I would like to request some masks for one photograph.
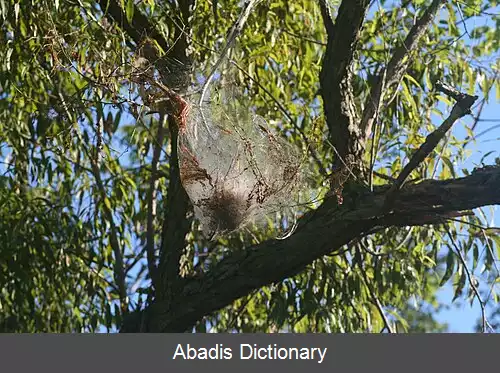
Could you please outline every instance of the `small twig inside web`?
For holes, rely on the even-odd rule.
[[[234,25],[233,25],[229,34],[227,42],[222,51],[219,57],[208,76],[206,81],[203,86],[198,105],[199,103],[200,108],[204,102],[205,96],[212,81],[217,71],[227,57],[228,52],[237,37],[242,31],[247,20],[252,10],[261,0],[250,0],[245,3],[244,8]],[[205,126],[207,131],[209,131],[209,127],[204,114],[202,110],[201,115]]]
[[[200,107],[202,105],[205,96],[210,84],[214,77],[216,72],[226,58],[228,52],[236,38],[241,32],[252,10],[261,0],[249,0],[244,4],[244,9],[235,23],[232,27],[228,37],[228,41],[224,47],[219,58],[212,69],[203,87],[200,98],[199,103]]]

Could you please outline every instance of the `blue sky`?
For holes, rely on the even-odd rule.
[[[471,155],[466,161],[461,164],[455,165],[457,170],[466,169],[470,171],[475,167],[479,165],[484,155],[490,151],[494,152],[482,161],[486,164],[492,164],[495,158],[500,156],[498,151],[500,140],[500,128],[494,128],[495,126],[500,125],[500,97],[496,96],[494,88],[482,111],[481,118],[485,121],[480,121],[474,131],[476,135],[490,128],[493,129],[483,136],[479,137],[476,142],[468,145],[467,149],[471,151]],[[439,292],[439,301],[443,304],[450,305],[449,309],[440,312],[437,317],[438,321],[449,323],[449,331],[454,332],[473,332],[477,321],[481,314],[481,308],[476,300],[471,307],[468,302],[459,302],[451,303],[454,295],[452,284],[452,279]],[[461,139],[465,138],[468,134],[467,127],[471,126],[473,122],[473,118],[469,116],[456,123],[452,129],[453,135]],[[471,30],[478,26],[486,25],[493,26],[487,17],[480,16],[469,19],[466,23],[468,30]],[[489,217],[494,219],[491,223],[496,226],[500,226],[500,219],[494,215],[488,214]],[[482,97],[479,88],[476,92],[480,97],[473,111],[475,116]],[[448,114],[451,108],[441,104],[440,108],[444,115]],[[435,117],[434,125],[438,125],[442,122],[442,118]],[[491,300],[490,307],[496,306]],[[444,246],[443,251],[447,252],[448,248]],[[464,176],[460,171],[458,176]],[[472,40],[469,43],[473,44],[476,42]]]
[[[494,89],[490,94],[489,101],[484,108],[481,117],[484,121],[479,121],[474,134],[478,134],[490,128],[493,129],[486,134],[478,138],[476,144],[472,144],[468,147],[472,152],[471,156],[462,164],[458,168],[464,168],[470,170],[479,165],[483,156],[491,151],[494,152],[483,161],[486,164],[493,164],[495,157],[500,157],[500,128],[494,128],[500,124],[500,97],[496,97]],[[443,322],[448,322],[450,327],[450,331],[457,332],[470,332],[474,331],[474,327],[477,320],[481,314],[481,309],[479,304],[476,300],[471,308],[468,303],[464,304],[439,313],[438,319]],[[453,134],[458,137],[463,138],[467,136],[465,126],[472,123],[472,118],[466,118],[455,124],[452,130]],[[454,294],[450,281],[440,292],[440,300],[446,304],[451,304]],[[492,225],[496,226],[500,226],[500,219],[498,216],[498,206],[495,209],[496,214],[489,214],[488,208],[483,210],[491,220]],[[490,307],[496,306],[490,300]]]
[[[478,137],[476,142],[468,145],[467,149],[473,153],[463,164],[457,165],[457,169],[466,169],[470,171],[476,166],[480,166],[483,156],[493,151],[482,163],[487,164],[494,164],[495,157],[500,157],[500,98],[493,87],[482,111],[481,118],[474,131],[474,135],[479,135],[484,131],[489,130],[483,135]],[[466,301],[451,304],[454,294],[451,280],[439,293],[439,299],[442,303],[451,305],[450,309],[440,312],[437,317],[439,321],[448,323],[451,332],[473,332],[477,321],[481,314],[480,304],[476,299],[471,307]],[[470,127],[474,120],[470,115],[456,123],[452,129],[452,133],[459,138],[465,138],[467,134],[466,126]],[[487,25],[491,27],[496,27],[489,16],[478,16],[470,19],[466,22],[466,26],[469,31],[479,26]],[[490,225],[499,226],[498,207],[493,210],[493,214],[489,208],[483,210],[490,221]],[[479,99],[473,111],[474,116],[478,114],[480,100],[484,98],[478,88],[475,94],[479,95]],[[492,60],[496,60],[498,67],[500,62],[500,54],[496,53]],[[486,308],[498,307],[491,299]],[[497,6],[491,13],[500,13],[500,7]],[[470,40],[467,41],[474,45],[477,41]],[[465,31],[463,24],[460,28]],[[479,275],[478,270],[474,275]],[[466,41],[469,36],[465,35]]]
[[[476,143],[471,143],[468,147],[472,154],[466,161],[456,167],[458,170],[463,169],[471,170],[480,164],[482,157],[489,152],[493,152],[484,161],[485,164],[493,164],[495,157],[500,157],[500,97],[496,96],[494,88],[483,109],[481,117],[484,120],[479,122],[475,130],[476,135],[491,128],[491,131],[478,138]],[[477,301],[474,302],[472,307],[467,303],[462,302],[454,304],[451,303],[454,293],[451,280],[446,285],[439,293],[439,299],[441,303],[452,305],[449,309],[439,313],[437,317],[439,321],[448,323],[450,331],[455,332],[472,332],[477,321],[481,314],[481,310]],[[452,133],[459,138],[465,138],[468,134],[466,127],[471,125],[473,119],[469,117],[461,120],[453,126]],[[488,18],[484,17],[475,17],[467,21],[467,28],[470,30],[478,26],[488,24]],[[491,219],[492,225],[500,226],[500,218],[494,214],[488,214]],[[440,109],[446,114],[452,108],[443,106]],[[489,307],[496,307],[491,300]],[[476,105],[474,112],[476,114],[479,105]],[[479,95],[481,100],[481,93],[479,90],[475,93]],[[435,126],[441,122],[436,119]],[[500,62],[500,56],[496,57]],[[125,115],[122,120],[127,119]]]

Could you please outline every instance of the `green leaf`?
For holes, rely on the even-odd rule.
[[[455,286],[455,292],[452,301],[453,302],[457,299],[463,294],[463,290],[465,286],[467,278],[466,271],[464,270],[462,270],[458,272],[461,272],[459,279],[456,285]]]
[[[108,197],[104,197],[104,203],[107,209],[111,211],[111,203]]]
[[[0,14],[1,14],[4,21],[6,20],[7,14],[7,6],[5,0],[0,0]]]
[[[441,156],[441,158],[443,162],[446,166],[450,172],[453,177],[455,178],[456,176],[454,167],[451,161],[448,157],[444,156]]]
[[[407,79],[415,85],[420,89],[422,89],[421,85],[410,75],[408,74],[406,74],[405,77]]]
[[[134,5],[134,0],[127,0],[126,13],[126,17],[129,24],[132,24],[132,20],[134,15],[135,6]]]
[[[18,22],[20,7],[19,3],[15,3],[14,6],[15,21],[16,23]]]
[[[474,270],[477,268],[479,256],[479,247],[475,242],[473,245],[473,263],[472,270]]]
[[[438,96],[437,94],[437,99],[442,102],[449,106],[453,106],[453,102],[445,96],[440,94]]]
[[[155,0],[147,0],[148,4],[149,4],[151,13],[154,13],[155,5]]]
[[[455,264],[455,253],[451,250],[449,250],[446,260],[446,268],[445,273],[442,278],[439,286],[443,286],[451,277],[452,276]]]

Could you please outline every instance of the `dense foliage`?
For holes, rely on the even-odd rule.
[[[242,9],[239,1],[190,1],[135,0],[0,0],[0,331],[30,332],[111,331],[120,330],[125,318],[158,302],[183,302],[170,278],[177,273],[184,279],[204,277],[227,256],[266,241],[273,231],[239,232],[210,242],[202,236],[179,184],[176,150],[176,127],[171,115],[151,98],[162,92],[155,82],[183,91],[186,87],[183,77],[188,73],[192,85],[207,75],[225,43],[226,33]],[[436,295],[442,286],[453,286],[457,302],[472,300],[489,305],[495,316],[498,272],[496,266],[500,241],[497,230],[487,228],[491,212],[478,210],[452,219],[389,227],[356,239],[311,262],[304,263],[297,274],[250,291],[235,301],[228,297],[224,308],[206,313],[194,326],[196,331],[276,331],[317,332],[442,331],[447,329],[434,318],[441,306]],[[383,93],[385,99],[362,160],[365,167],[374,171],[365,184],[377,187],[395,178],[427,136],[447,117],[454,101],[433,89],[438,79],[466,93],[481,96],[471,118],[456,123],[466,137],[452,131],[411,175],[412,180],[457,178],[473,171],[460,169],[468,156],[466,145],[474,141],[474,126],[496,89],[497,106],[500,98],[500,11],[493,0],[446,1],[407,58],[408,66],[400,82]],[[321,7],[328,8],[335,20],[342,1],[266,1],[256,6],[230,55],[231,81],[271,125],[312,159],[317,185],[326,185],[336,156],[333,135],[324,116],[320,77],[328,38]],[[432,1],[377,1],[370,3],[354,54],[352,78],[355,109],[361,113],[378,75]],[[183,246],[176,255],[172,245]],[[494,154],[484,161],[494,163]],[[351,203],[346,189],[346,206]]]

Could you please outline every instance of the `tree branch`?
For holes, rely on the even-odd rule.
[[[189,198],[181,183],[178,161],[177,144],[179,122],[175,116],[169,116],[168,121],[170,133],[171,155],[170,153],[169,171],[170,177],[167,197],[164,206],[165,210],[158,270],[161,286],[161,292],[157,293],[155,302],[160,300],[170,303],[177,296],[182,280],[180,272],[180,261],[185,245],[185,238],[191,227],[192,219],[187,216],[191,208]],[[171,51],[175,59],[186,65],[191,65],[189,55],[189,29],[181,29],[177,25],[174,37],[176,41]],[[179,7],[183,25],[189,25],[191,14],[191,10],[194,0],[180,2]],[[166,84],[173,83],[172,79],[177,81],[173,84],[178,91],[186,91],[189,80],[183,78],[178,81],[174,72],[166,77]]]
[[[134,41],[137,46],[140,45],[144,38],[147,37],[155,40],[161,48],[166,52],[169,48],[169,44],[157,30],[137,8],[134,11],[131,23],[128,22],[126,15],[124,11],[116,0],[97,0],[97,2],[100,6],[104,14],[112,19],[121,29],[127,33],[130,38]]]
[[[387,65],[378,78],[377,82],[373,86],[365,104],[365,108],[362,117],[360,126],[364,141],[370,136],[373,124],[376,119],[381,104],[383,99],[383,93],[394,86],[399,83],[411,62],[410,54],[417,48],[418,43],[432,22],[441,6],[446,1],[442,0],[434,0],[421,17],[415,23],[408,34],[402,45],[397,48]]]
[[[355,206],[340,207],[329,197],[319,209],[302,218],[296,233],[284,240],[270,240],[242,251],[230,253],[209,272],[186,281],[175,302],[158,302],[146,309],[147,317],[147,330],[155,332],[182,332],[191,327],[196,321],[260,287],[281,281],[298,273],[315,260],[324,255],[338,251],[352,240],[381,230],[391,226],[407,226],[443,223],[449,214],[455,215],[460,211],[500,203],[500,167],[492,166],[476,170],[469,176],[463,178],[440,181],[430,180],[404,187],[394,198],[391,213],[383,212],[382,208],[388,187],[377,187],[373,193],[367,191],[357,197]],[[124,330],[134,330],[125,325]]]
[[[339,167],[343,166],[341,158],[345,159],[348,154],[358,154],[357,141],[359,134],[352,87],[352,67],[354,59],[354,54],[365,15],[369,4],[369,0],[343,0],[339,8],[338,13],[334,24],[328,6],[324,0],[320,0],[320,7],[328,38],[320,75],[321,92],[326,120],[330,133],[330,139],[338,154],[334,164]]]
[[[473,291],[475,296],[480,304],[482,316],[482,332],[484,333],[486,332],[486,328],[488,325],[489,330],[494,331],[494,330],[489,323],[486,316],[486,306],[480,295],[479,291],[476,285],[476,280],[469,270],[467,263],[460,249],[454,239],[449,229],[447,229],[447,235],[454,249],[456,254],[459,258],[462,265],[466,273],[467,278],[470,285]]]
[[[349,179],[352,170],[361,171],[360,163],[365,149],[366,141],[370,135],[381,105],[384,91],[399,83],[412,60],[408,57],[416,48],[421,38],[437,13],[444,0],[434,0],[418,21],[414,25],[403,43],[396,51],[374,85],[366,102],[364,111],[360,123],[357,118],[351,84],[353,57],[362,24],[369,2],[365,1],[343,1],[339,8],[338,15],[334,24],[326,3],[320,2],[324,22],[328,38],[320,79],[325,114],[330,133],[332,143],[337,156],[333,164],[334,173],[331,180],[332,191],[337,195],[339,203],[342,203],[342,191],[344,183]]]
[[[334,172],[330,181],[332,191],[337,195],[338,203],[342,204],[342,188],[357,163],[357,157],[363,150],[360,146],[360,135],[352,85],[354,54],[365,15],[370,3],[368,0],[343,0],[339,8],[338,14],[334,23],[326,0],[320,0],[320,7],[328,38],[320,75],[321,93],[326,121],[330,134],[331,144],[335,153],[333,168]]]
[[[425,141],[414,154],[408,163],[403,169],[398,177],[390,189],[387,196],[387,203],[389,204],[394,193],[400,189],[412,171],[422,163],[425,159],[435,148],[440,141],[444,138],[446,134],[457,120],[470,113],[470,110],[475,101],[477,100],[478,96],[472,96],[455,91],[450,91],[451,87],[443,87],[441,83],[436,84],[437,89],[445,92],[457,100],[457,101],[448,117],[437,129],[427,136]]]
[[[166,120],[167,116],[163,111],[160,116],[159,124],[151,165],[150,183],[147,198],[148,213],[147,218],[146,250],[149,274],[153,285],[153,289],[158,289],[158,284],[155,250],[155,228],[154,221],[156,214],[156,192],[158,183],[157,176],[157,170],[164,140]]]
[[[187,216],[190,206],[188,197],[181,185],[178,165],[177,150],[177,140],[178,124],[174,115],[168,115],[171,149],[168,193],[164,206],[164,218],[158,265],[156,272],[151,263],[154,259],[154,244],[151,237],[154,233],[152,229],[151,212],[148,218],[148,233],[147,252],[150,275],[155,282],[155,291],[156,299],[168,302],[173,299],[181,281],[179,269],[182,252],[185,246],[185,237],[191,226],[191,220]],[[174,67],[178,71],[172,71],[171,63],[164,58],[158,58],[157,50],[149,46],[143,49],[144,56],[160,71],[162,80],[166,86],[174,88],[178,91],[184,91],[190,82],[184,76],[191,65],[188,55],[189,51],[189,45],[188,41],[189,29],[182,29],[177,24],[173,36],[174,44],[170,45],[167,41],[138,9],[135,9],[131,23],[128,22],[124,11],[116,0],[98,0],[102,10],[109,17],[133,40],[138,47],[142,45],[145,38],[154,39],[159,46],[172,57],[172,60],[178,61]],[[183,25],[189,25],[193,0],[179,2],[178,11]],[[151,180],[155,179],[153,174]],[[158,142],[162,143],[159,138]]]
[[[177,140],[178,133],[176,120],[170,116],[169,121],[169,125],[171,136],[171,145],[170,174],[167,198],[164,205],[165,210],[164,221],[162,231],[162,239],[158,269],[161,285],[161,292],[156,294],[158,300],[166,300],[169,302],[173,300],[180,288],[180,284],[182,279],[180,275],[180,261],[185,244],[185,236],[190,231],[192,220],[187,218],[187,214],[191,207],[188,197],[181,183],[178,163]]]

